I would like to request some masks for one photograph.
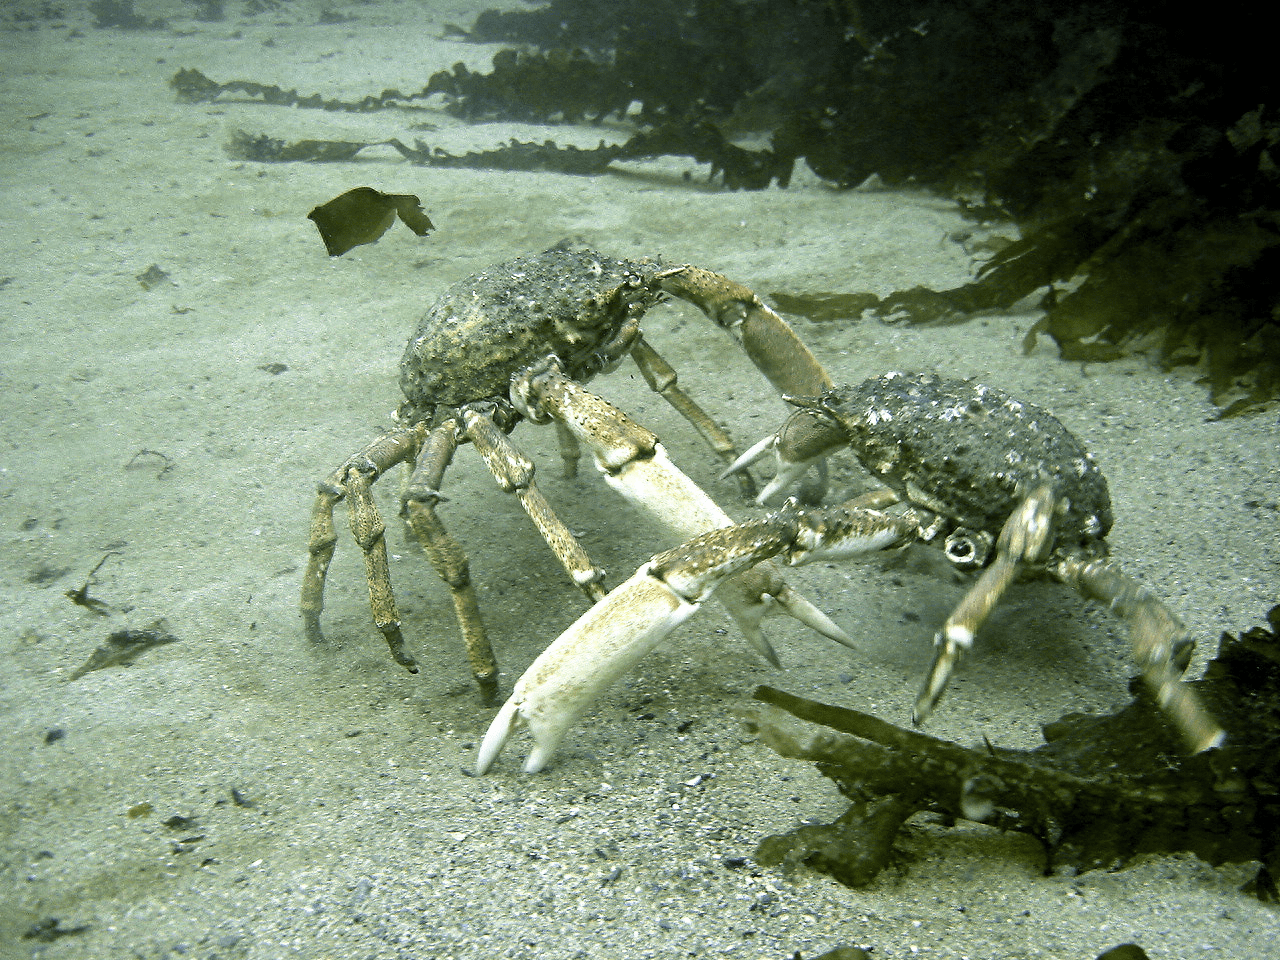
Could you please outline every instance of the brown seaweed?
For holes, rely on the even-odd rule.
[[[1209,216],[1184,209],[1180,203],[1162,201],[1136,215],[1121,229],[1112,230],[1084,215],[1037,227],[985,263],[973,282],[942,292],[919,287],[889,295],[872,309],[881,321],[919,324],[960,322],[981,311],[1006,309],[1043,286],[1051,288],[1044,314],[1024,337],[1024,351],[1031,352],[1040,333],[1053,338],[1064,361],[1103,362],[1114,360],[1156,338],[1155,359],[1166,370],[1182,364],[1202,364],[1213,400],[1224,408],[1220,416],[1231,416],[1257,407],[1280,394],[1280,325],[1271,308],[1280,260],[1280,215],[1269,212],[1241,217]],[[1070,281],[1075,288],[1057,295],[1053,284]]]
[[[133,0],[90,0],[89,11],[94,15],[94,28],[103,29],[113,27],[128,30],[162,30],[167,28],[167,22],[161,18],[150,19],[137,13],[134,8]]]
[[[874,174],[886,185],[933,189],[977,208],[999,209],[1023,231],[1023,240],[988,264],[973,282],[945,292],[915,288],[891,296],[876,309],[882,318],[912,322],[957,322],[984,310],[1002,309],[1049,285],[1047,314],[1025,341],[1050,336],[1065,359],[1097,361],[1149,349],[1163,368],[1198,363],[1222,417],[1251,410],[1280,394],[1280,324],[1272,310],[1280,291],[1280,119],[1276,113],[1278,79],[1267,34],[1236,18],[1190,18],[1176,8],[1122,3],[1089,8],[1007,0],[994,18],[987,3],[914,0],[879,5],[785,0],[696,0],[655,9],[648,0],[551,0],[534,10],[486,11],[451,35],[520,45],[495,55],[491,71],[437,70],[420,89],[334,99],[246,80],[219,83],[194,70],[180,70],[171,82],[180,99],[197,103],[238,96],[269,104],[346,111],[421,109],[430,97],[461,118],[552,122],[610,118],[639,125],[628,143],[583,151],[548,143],[514,143],[461,156],[385,140],[413,162],[441,166],[599,173],[616,161],[668,154],[708,162],[730,188],[755,189],[788,184],[796,160],[835,187],[853,187]],[[258,160],[348,159],[369,144],[316,141],[288,145],[264,136],[238,146]],[[731,141],[740,131],[768,134],[769,148],[748,150]]]
[[[96,574],[111,557],[120,555],[118,551],[108,551],[98,562],[87,576],[84,582],[79,588],[66,590],[64,595],[68,597],[75,605],[83,607],[100,616],[108,616],[111,611],[110,606],[105,602],[89,594],[89,590],[96,582]]]
[[[84,933],[91,929],[89,924],[77,924],[73,926],[63,926],[61,918],[55,917],[47,917],[31,925],[22,935],[22,940],[32,940],[42,943],[52,943],[64,937],[71,936]]]
[[[963,819],[1030,834],[1043,844],[1046,874],[1063,867],[1077,870],[1118,869],[1139,854],[1190,851],[1211,864],[1260,861],[1263,865],[1248,889],[1262,900],[1276,901],[1274,878],[1280,868],[1280,608],[1269,613],[1270,630],[1256,627],[1236,637],[1223,633],[1218,656],[1193,687],[1229,732],[1225,746],[1188,757],[1180,748],[1176,733],[1137,681],[1130,685],[1135,700],[1118,712],[1104,716],[1069,715],[1044,727],[1045,744],[1032,750],[965,747],[896,726],[856,710],[820,703],[762,686],[754,696],[775,709],[761,709],[753,722],[762,739],[782,755],[813,761],[852,803],[833,824],[807,826],[762,840],[755,858],[762,863],[792,867],[804,863],[854,887],[870,883],[890,860],[898,830],[916,813],[930,813],[946,827]]]
[[[207,103],[237,97],[266,104],[338,112],[372,112],[393,108],[412,108],[416,102],[439,97],[448,113],[470,120],[495,119],[544,122],[554,121],[577,122],[589,117],[595,123],[610,115],[623,116],[634,97],[631,86],[621,81],[615,71],[579,50],[526,51],[504,50],[495,54],[491,73],[476,73],[461,63],[432,74],[423,88],[407,93],[393,88],[353,100],[326,97],[248,80],[215,81],[196,69],[182,68],[168,81],[182,103]]]
[[[776,181],[782,187],[789,183],[795,159],[768,149],[752,151],[729,143],[713,124],[694,122],[665,124],[635,133],[625,144],[600,144],[595,148],[581,148],[571,145],[561,146],[552,141],[533,143],[514,140],[490,150],[453,154],[417,140],[412,147],[397,139],[365,142],[308,140],[290,143],[266,135],[235,131],[225,149],[232,158],[257,162],[347,162],[368,147],[389,146],[410,162],[431,167],[535,171],[546,171],[574,175],[595,175],[605,172],[615,161],[638,160],[667,155],[687,155],[697,162],[710,164],[710,178],[721,176],[729,189],[761,189]]]

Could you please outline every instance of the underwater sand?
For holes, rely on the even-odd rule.
[[[749,861],[760,838],[845,809],[833,786],[809,766],[778,758],[747,733],[740,716],[760,682],[905,722],[938,625],[963,591],[916,551],[899,560],[797,570],[788,577],[861,642],[855,654],[779,619],[769,625],[786,670],[768,668],[710,608],[609,692],[541,776],[518,771],[529,741],[517,738],[486,778],[468,775],[488,718],[468,673],[448,594],[397,521],[395,480],[378,486],[406,636],[424,671],[413,677],[394,664],[371,622],[361,560],[343,521],[324,614],[328,645],[303,640],[297,608],[314,483],[386,425],[398,399],[397,360],[420,314],[448,284],[493,262],[578,236],[610,254],[696,262],[769,293],[949,287],[976,267],[952,234],[970,229],[944,199],[894,192],[834,192],[800,170],[790,189],[733,194],[705,184],[705,170],[680,160],[635,164],[603,177],[422,169],[377,151],[359,163],[258,165],[229,160],[222,147],[235,129],[290,139],[424,138],[454,151],[492,147],[513,136],[592,145],[626,128],[460,124],[439,110],[345,115],[242,103],[178,104],[165,82],[181,67],[347,98],[421,84],[458,60],[485,70],[494,48],[439,40],[445,22],[468,24],[482,4],[292,2],[250,18],[232,1],[225,23],[195,23],[186,3],[139,0],[139,13],[170,18],[167,31],[95,30],[78,2],[62,20],[16,23],[10,3],[0,38],[2,165],[0,551],[0,956],[58,958],[791,958],[850,944],[882,957],[1091,958],[1115,943],[1138,942],[1152,958],[1280,957],[1280,913],[1238,892],[1257,865],[1209,866],[1189,855],[1142,857],[1122,871],[1047,877],[1035,842],[978,826],[910,825],[897,841],[901,856],[869,889],[851,890],[806,869],[788,877]],[[1112,552],[1165,598],[1201,642],[1193,672],[1212,654],[1219,632],[1257,625],[1277,597],[1279,482],[1276,409],[1220,423],[1193,371],[1161,372],[1141,358],[1084,367],[1059,361],[1051,341],[1023,356],[1032,311],[928,330],[857,321],[794,325],[839,381],[901,368],[977,378],[1049,408],[1091,447],[1109,478],[1117,516]],[[1128,642],[1109,614],[1050,583],[1020,585],[996,612],[928,730],[957,742],[1034,746],[1040,725],[1069,711],[1108,711],[1127,700]],[[524,516],[464,447],[447,479],[444,521],[465,545],[502,668],[504,689],[585,608]],[[775,429],[787,411],[733,344],[689,305],[655,308],[645,328],[689,388],[745,444]],[[552,431],[522,426],[513,437],[539,463],[541,487],[615,583],[669,541],[592,475],[562,479]],[[331,261],[305,213],[356,185],[418,194],[439,230],[424,241],[397,227],[380,242]],[[592,387],[662,435],[674,459],[736,517],[754,516],[690,430],[627,364]],[[147,651],[133,663],[68,678],[110,634],[161,618],[179,641]],[[51,917],[69,934],[46,942],[21,935]],[[108,553],[84,594],[105,604],[100,614],[69,599]],[[348,24],[316,25],[322,7],[353,16]],[[154,264],[169,278],[147,290],[136,278]],[[838,482],[859,474],[842,459]]]

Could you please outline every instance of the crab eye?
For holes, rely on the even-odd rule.
[[[944,543],[944,554],[949,562],[959,569],[964,570],[976,569],[984,565],[990,553],[992,542],[991,535],[983,531],[976,531],[965,528],[957,528],[949,534]]]

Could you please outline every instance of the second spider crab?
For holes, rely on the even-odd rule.
[[[707,533],[649,560],[628,580],[595,605],[543,652],[519,681],[489,729],[480,748],[477,769],[486,772],[513,731],[527,725],[535,743],[524,769],[535,772],[546,764],[570,727],[600,691],[693,614],[719,584],[775,556],[791,565],[856,556],[913,540],[939,543],[955,566],[983,571],[935,636],[936,655],[915,704],[913,719],[922,723],[940,700],[956,663],[971,647],[979,628],[1018,573],[1043,574],[1069,585],[1086,598],[1104,601],[1126,623],[1145,682],[1193,752],[1220,745],[1224,733],[1181,679],[1193,645],[1182,623],[1156,596],[1109,559],[1105,538],[1113,522],[1107,481],[1080,442],[1049,412],[988,386],[931,375],[892,373],[808,398],[787,398],[799,409],[778,432],[747,451],[730,471],[773,453],[778,468],[761,501],[786,488],[820,457],[846,446],[885,488],[836,508],[804,510],[791,503],[763,519]]]
[[[582,385],[631,356],[650,387],[686,418],[727,463],[737,455],[727,434],[678,386],[675,370],[646,342],[639,323],[645,312],[671,295],[692,302],[736,338],[755,365],[783,393],[814,393],[830,387],[828,376],[788,325],[746,287],[700,267],[611,258],[586,249],[564,246],[494,266],[451,287],[425,315],[402,358],[400,383],[405,400],[397,412],[397,425],[345,460],[320,484],[313,510],[301,608],[308,637],[323,640],[320,624],[326,576],[337,540],[333,514],[337,502],[347,501],[352,534],[364,557],[373,618],[397,662],[416,673],[416,660],[407,652],[390,579],[383,524],[370,490],[382,475],[400,463],[410,470],[401,498],[403,516],[451,594],[474,676],[487,699],[495,698],[498,671],[461,545],[447,532],[437,512],[443,477],[459,445],[470,441],[503,491],[514,493],[574,583],[594,602],[604,597],[603,574],[534,483],[534,467],[507,436],[520,421],[556,424],[567,474],[575,473],[581,444],[588,448],[608,483],[652,513],[681,539],[732,523],[731,518],[669,460],[656,436]],[[728,580],[719,595],[756,649],[777,662],[758,625],[768,607],[781,609],[834,640],[850,643],[846,635],[765,563]]]

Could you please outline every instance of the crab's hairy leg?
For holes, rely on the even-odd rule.
[[[303,579],[300,608],[307,637],[316,643],[324,640],[320,624],[327,571],[335,549],[336,537],[333,515],[335,505],[352,494],[352,478],[364,478],[362,497],[367,501],[358,506],[350,500],[352,532],[365,555],[373,614],[397,661],[411,670],[416,668],[412,659],[403,653],[403,643],[389,581],[381,521],[368,493],[368,487],[386,471],[397,464],[414,458],[422,442],[422,427],[413,426],[394,429],[378,437],[359,452],[346,460],[319,486],[311,520],[308,565]],[[381,563],[376,557],[381,550]]]
[[[575,436],[561,423],[555,421],[554,425],[563,466],[563,477],[569,480],[578,476],[578,466],[581,456],[580,446]]]
[[[1176,664],[1190,655],[1192,644],[1185,626],[1150,590],[1124,572],[1117,563],[1104,558],[1069,556],[1051,566],[1053,575],[1086,597],[1107,603],[1128,626],[1136,659],[1142,670],[1144,680],[1164,712],[1169,716],[1192,751],[1196,752],[1220,746],[1226,734],[1189,686],[1181,681],[1183,670]]]
[[[663,290],[698,306],[704,313],[736,339],[750,360],[782,395],[816,396],[834,389],[831,377],[787,322],[747,287],[712,271],[686,264],[660,272],[655,279]],[[819,461],[816,474],[806,486],[805,495],[812,503],[820,502],[826,491],[827,475],[824,461]],[[767,499],[761,494],[756,501],[762,503]]]
[[[1050,486],[1043,484],[1026,497],[1004,524],[996,543],[996,557],[980,576],[945,622],[935,637],[935,658],[915,703],[912,719],[917,724],[924,722],[942,697],[956,664],[972,647],[975,634],[1016,576],[1021,565],[1042,560],[1051,540],[1053,516],[1059,502]]]
[[[357,464],[349,471],[345,482],[352,534],[364,557],[373,619],[386,640],[393,658],[412,673],[419,672],[415,660],[405,652],[400,620],[390,581],[388,560],[385,542],[385,527],[371,494],[371,488],[378,475],[366,464]]]
[[[671,462],[654,434],[629,418],[612,405],[563,375],[554,363],[527,375],[513,389],[521,392],[523,401],[564,424],[594,455],[596,464],[608,483],[626,497],[641,506],[681,538],[732,525],[733,521],[709,496]],[[779,596],[784,585],[778,571],[762,563],[729,580],[720,590],[720,599],[751,644],[772,663],[778,660],[759,628],[759,621],[772,603],[761,598]],[[780,609],[794,616],[805,613],[800,619],[826,636],[843,643],[851,642],[840,628],[813,607],[798,602]]]
[[[498,669],[471,580],[468,559],[462,547],[448,532],[436,511],[436,506],[443,498],[440,492],[444,475],[456,450],[458,439],[458,422],[448,419],[433,428],[428,435],[401,496],[402,514],[438,575],[449,589],[472,673],[486,703],[496,701]]]
[[[685,265],[660,272],[656,278],[664,291],[695,304],[719,325],[733,334],[753,363],[782,394],[813,396],[831,390],[833,386],[830,376],[783,318],[770,308],[750,289],[717,273],[702,268]]]
[[[885,547],[913,535],[914,528],[900,518],[871,511],[800,511],[788,508],[759,521],[709,531],[644,563],[631,578],[612,591],[544,650],[515,685],[511,696],[492,722],[478,753],[477,772],[486,773],[513,731],[526,725],[535,741],[524,770],[535,773],[548,763],[567,732],[603,691],[694,613],[714,590],[765,559],[782,553],[790,564],[844,557]]]
[[[324,642],[320,619],[324,602],[324,592],[328,569],[335,551],[337,536],[333,515],[336,504],[346,495],[340,485],[342,476],[335,476],[319,483],[311,518],[308,548],[308,564],[303,579],[300,605],[306,637],[313,642]]]
[[[639,334],[631,344],[630,353],[650,389],[662,397],[689,422],[724,463],[735,463],[737,452],[728,433],[679,386],[677,371]],[[749,501],[756,496],[755,482],[748,472],[742,471],[737,474],[742,496]]]
[[[488,414],[466,406],[462,412],[465,433],[482,457],[487,467],[503,489],[516,495],[522,506],[575,584],[594,602],[606,595],[602,584],[604,572],[593,564],[579,541],[555,513],[534,482],[534,465],[510,441]]]

